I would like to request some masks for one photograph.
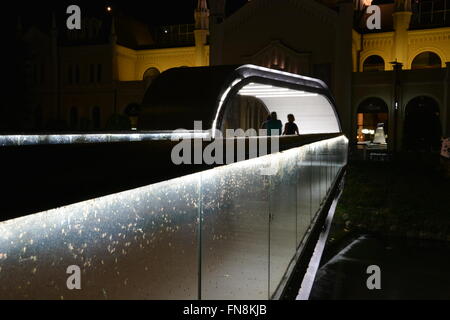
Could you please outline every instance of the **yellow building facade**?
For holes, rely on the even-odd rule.
[[[190,47],[154,49],[144,50],[135,50],[124,47],[116,44],[115,49],[116,55],[117,81],[140,81],[145,79],[145,72],[153,68],[157,70],[160,73],[172,68],[177,67],[187,67],[204,66],[208,65],[209,57],[209,45],[204,46],[204,53],[199,64],[196,46]]]
[[[397,25],[395,30],[391,32],[384,32],[368,34],[363,35],[354,30],[352,35],[353,41],[352,51],[353,69],[354,72],[363,71],[364,67],[364,63],[370,56],[378,56],[382,58],[384,62],[384,70],[393,70],[392,62],[398,62],[403,64],[403,69],[408,70],[412,69],[413,60],[422,53],[429,52],[435,53],[440,59],[442,69],[446,67],[446,62],[450,60],[450,27],[416,30],[408,30],[411,16],[409,12],[400,12],[405,15],[398,17],[405,21]],[[401,40],[398,38],[401,33]],[[360,54],[358,59],[358,51]]]
[[[194,46],[170,48],[150,49],[144,49],[134,50],[115,43],[113,47],[115,58],[113,65],[116,69],[116,80],[121,81],[138,81],[145,80],[146,76],[146,71],[153,70],[154,74],[163,72],[171,68],[178,67],[186,67],[205,66],[209,65],[209,46],[208,42],[209,30],[209,11],[206,0],[199,0],[197,7],[194,12],[195,24],[193,32],[195,44]]]
[[[209,11],[205,0],[199,0],[194,13],[195,25],[180,25],[163,27],[161,35],[176,38],[165,46],[154,41],[148,26],[135,20],[114,12],[104,18],[84,17],[81,31],[70,31],[62,27],[58,28],[57,20],[54,16],[49,34],[34,26],[24,30],[19,26],[17,33],[18,40],[28,51],[25,62],[28,104],[27,109],[33,114],[26,123],[17,125],[25,130],[61,130],[82,131],[113,129],[129,129],[129,124],[123,122],[127,117],[127,108],[131,105],[139,105],[151,81],[159,74],[170,68],[204,66],[209,65]],[[177,41],[181,33],[185,41]]]
[[[352,31],[352,55],[353,67],[352,102],[352,121],[353,125],[350,137],[351,141],[365,144],[373,141],[375,131],[380,124],[384,126],[389,150],[438,150],[441,137],[446,136],[450,133],[450,101],[449,97],[450,87],[449,83],[450,65],[450,27],[445,26],[446,17],[450,18],[450,12],[444,8],[436,9],[435,19],[440,17],[441,22],[422,27],[419,22],[423,14],[423,3],[417,2],[413,4],[420,7],[413,8],[410,0],[397,0],[392,3],[381,6],[382,20],[382,29],[375,32],[362,32]],[[428,22],[433,19],[433,11],[427,13]],[[435,5],[431,0],[425,4]],[[368,19],[366,14],[362,20]]]

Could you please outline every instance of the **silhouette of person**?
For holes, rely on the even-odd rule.
[[[267,123],[271,120],[271,116],[269,114],[266,119],[267,120],[263,122],[261,126],[261,129],[267,129]]]
[[[290,114],[286,117],[288,118],[288,122],[285,124],[284,129],[283,135],[299,135],[299,131],[298,127],[295,123],[295,118],[293,114]]]
[[[271,116],[271,118],[267,123],[268,136],[272,135],[272,131],[274,131],[273,133],[276,135],[281,135],[282,131],[282,126],[283,126],[281,121],[277,119],[277,114],[276,112],[272,112],[270,116]]]

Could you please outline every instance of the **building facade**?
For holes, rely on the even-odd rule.
[[[250,63],[320,78],[326,82],[334,93],[343,129],[354,145],[372,141],[377,127],[383,125],[388,147],[392,150],[415,148],[427,149],[438,144],[441,137],[450,133],[448,92],[449,88],[450,34],[450,1],[443,0],[425,1],[394,0],[389,3],[372,1],[337,1],[281,0],[277,1],[261,0],[251,1],[231,16],[225,19],[226,0],[211,0],[211,64],[227,64]],[[381,11],[381,29],[369,30],[366,23],[369,16],[365,10],[372,4],[377,4]]]
[[[450,132],[449,87],[450,35],[450,0],[396,0],[379,2],[368,0],[341,1],[337,0],[251,0],[231,14],[227,14],[227,1],[221,0],[199,0],[194,12],[195,24],[178,26],[162,26],[154,30],[132,19],[113,13],[101,19],[86,18],[81,32],[64,31],[54,19],[48,34],[33,27],[24,32],[19,26],[18,37],[32,49],[27,62],[27,75],[30,94],[29,101],[34,127],[45,129],[97,130],[119,127],[124,129],[130,127],[129,123],[121,123],[120,115],[129,114],[131,107],[139,105],[149,84],[162,72],[170,68],[230,64],[253,64],[322,79],[331,89],[335,97],[343,129],[354,145],[372,141],[377,127],[382,124],[386,135],[388,147],[392,150],[417,147],[425,149],[436,144],[440,136],[448,136]],[[367,7],[375,3],[381,10],[381,29],[371,30],[367,28]],[[243,118],[250,114],[259,114],[257,119],[244,119],[240,123],[259,123],[263,115],[244,108],[241,113]]]
[[[352,85],[352,129],[350,137],[361,143],[371,140],[378,124],[383,123],[390,150],[434,149],[439,150],[441,136],[448,136],[450,132],[449,69],[450,51],[450,1],[396,1],[389,4],[380,5],[382,16],[382,29],[377,32],[368,32],[363,29],[352,33],[353,80]],[[363,15],[363,22],[367,17]]]
[[[27,108],[33,116],[20,126],[24,130],[34,129],[38,131],[51,130],[83,130],[130,129],[128,115],[130,107],[139,105],[147,88],[154,78],[167,69],[178,67],[204,66],[209,64],[208,26],[209,22],[209,13],[205,0],[199,0],[198,5],[194,12],[195,24],[164,26],[152,29],[136,20],[109,10],[102,16],[88,16],[82,20],[82,30],[66,30],[64,21],[59,21],[53,16],[50,31],[33,26],[24,31],[19,22],[17,34],[18,41],[28,53],[25,59],[25,67]]]

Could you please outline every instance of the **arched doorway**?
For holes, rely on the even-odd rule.
[[[403,142],[404,140],[404,149],[411,151],[426,151],[439,150],[440,146],[440,141],[442,134],[442,130],[439,115],[440,117],[439,107],[437,102],[433,98],[425,96],[420,96],[411,100],[407,105],[405,110],[404,133]]]
[[[375,132],[378,127],[382,126],[386,135],[388,132],[388,125],[389,113],[387,104],[381,98],[375,97],[365,99],[358,107],[357,114],[357,142],[371,142],[374,140]]]
[[[384,59],[380,56],[376,55],[373,55],[368,57],[364,60],[363,67],[363,72],[378,71],[384,71],[385,69],[385,63]]]
[[[412,70],[423,69],[430,69],[441,68],[442,63],[440,58],[437,54],[433,52],[427,51],[428,52],[423,52],[419,54],[413,59],[411,67]]]

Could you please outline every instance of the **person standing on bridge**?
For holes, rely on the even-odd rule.
[[[281,121],[277,119],[277,114],[276,112],[272,112],[270,116],[272,118],[268,121],[267,122],[267,128],[268,132],[267,133],[269,137],[272,133],[272,132],[276,135],[281,135],[282,130],[282,126],[283,126]]]
[[[299,135],[299,131],[298,127],[295,123],[295,118],[293,114],[290,114],[286,117],[288,118],[288,122],[285,124],[284,129],[283,135]]]
[[[271,116],[269,115],[268,115],[265,121],[262,123],[261,128],[262,129],[268,130],[267,129],[267,123],[271,120]]]

